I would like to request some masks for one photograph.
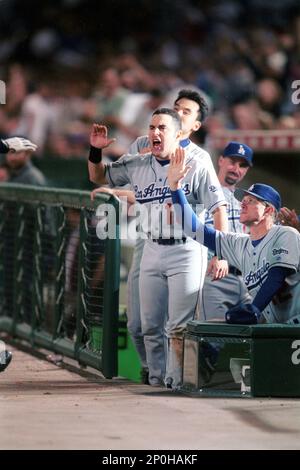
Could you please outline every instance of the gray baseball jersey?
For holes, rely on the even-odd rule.
[[[224,320],[226,311],[230,308],[242,302],[244,303],[251,302],[251,297],[240,274],[234,273],[232,267],[229,267],[229,274],[220,280],[213,280],[208,274],[205,278],[202,295],[199,299],[199,318],[202,320],[217,319]],[[238,233],[245,233],[245,226],[239,222],[240,214],[240,202],[234,197],[233,192],[227,187],[222,186],[223,191],[227,202],[227,212],[229,232]],[[205,216],[205,224],[213,226],[213,219],[211,214],[206,211]],[[208,257],[209,261],[214,255],[213,252],[209,251]]]
[[[241,203],[235,198],[233,192],[228,187],[222,186],[222,189],[227,202],[227,208],[228,228],[228,232],[239,233],[245,233],[245,229],[243,224],[241,224],[239,220],[240,216]],[[213,218],[211,214],[206,210],[205,217],[205,224],[213,226]]]
[[[241,204],[234,196],[233,191],[223,185],[222,188],[227,204],[227,210],[228,226],[228,232],[237,233],[245,233],[245,226],[239,222],[240,214]],[[205,225],[209,225],[213,226],[213,217],[211,213],[205,210]],[[210,260],[215,254],[208,250],[208,259]]]
[[[128,152],[128,154],[135,155],[141,153],[145,148],[149,148],[150,145],[149,140],[147,135],[145,135],[137,138],[130,146]]]
[[[217,254],[222,257],[228,260],[229,264],[235,266],[242,272],[245,283],[253,299],[263,284],[268,274],[269,269],[273,267],[284,267],[293,269],[294,273],[286,278],[284,286],[281,290],[264,309],[263,314],[267,322],[286,323],[300,323],[300,235],[298,231],[293,228],[274,225],[268,233],[259,244],[254,247],[248,235],[234,234],[225,234],[221,232],[217,232],[216,241]]]

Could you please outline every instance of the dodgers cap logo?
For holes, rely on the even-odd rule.
[[[243,158],[247,162],[249,166],[253,166],[253,151],[250,147],[245,144],[239,142],[233,141],[231,141],[225,148],[223,152],[223,157],[236,157]]]

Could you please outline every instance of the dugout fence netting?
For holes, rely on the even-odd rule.
[[[0,188],[0,330],[30,342],[33,347],[44,347],[52,351],[76,359],[80,364],[89,365],[102,371],[105,377],[117,376],[117,355],[120,249],[118,212],[118,200],[105,194],[97,196],[93,203],[88,192],[82,191],[9,184],[2,184]],[[98,238],[96,229],[98,221],[96,209],[102,203],[114,206],[114,221],[109,220],[111,211],[106,212],[107,221],[116,225],[115,237],[103,239]]]

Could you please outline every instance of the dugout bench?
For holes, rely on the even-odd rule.
[[[184,341],[183,392],[194,396],[213,397],[300,397],[300,326],[276,324],[268,325],[230,325],[222,323],[192,321],[188,323]]]

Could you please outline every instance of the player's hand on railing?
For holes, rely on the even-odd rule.
[[[90,142],[91,146],[101,149],[108,147],[110,144],[116,141],[116,139],[108,139],[108,131],[106,126],[94,123],[92,131],[90,135]]]
[[[211,276],[213,281],[221,279],[227,275],[229,269],[227,260],[219,260],[217,256],[214,256],[210,261],[208,265],[207,272],[207,274]]]
[[[92,201],[93,201],[96,195],[96,194],[101,193],[109,194],[110,195],[114,195],[114,190],[112,188],[106,187],[99,187],[101,188],[97,188],[92,191],[90,196]]]
[[[185,152],[183,148],[179,147],[175,151],[175,153],[171,155],[169,168],[168,169],[168,179],[169,185],[171,190],[174,191],[180,188],[180,182],[186,175],[191,168],[191,166],[185,166]]]
[[[93,201],[95,197],[96,194],[101,193],[106,193],[104,194],[112,195],[119,199],[128,204],[128,206],[133,205],[136,203],[135,195],[133,191],[107,187],[108,186],[104,186],[104,187],[97,188],[91,192],[91,200]]]
[[[6,139],[5,140],[4,138],[2,142],[7,146],[9,150],[17,152],[26,151],[35,152],[37,149],[37,145],[33,143],[29,140],[21,137],[14,137]]]

